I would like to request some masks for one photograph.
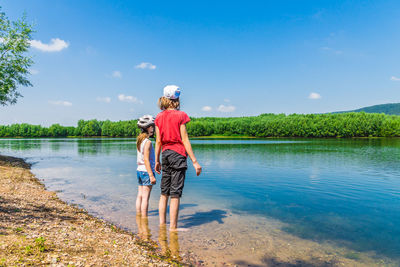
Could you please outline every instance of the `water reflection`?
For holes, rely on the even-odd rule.
[[[0,138],[0,149],[2,150],[23,151],[35,149],[41,149],[42,144],[42,140],[40,139],[4,139]]]
[[[149,227],[148,217],[143,217],[140,215],[136,215],[136,221],[138,232],[138,237],[145,241],[150,241],[151,239],[151,233]]]
[[[56,139],[54,140],[50,140],[51,148],[52,151],[59,151],[61,147],[61,146],[63,143]]]
[[[159,238],[158,238],[161,250],[161,252],[164,256],[171,257],[179,261],[181,260],[179,248],[179,243],[178,232],[176,231],[170,231],[169,234],[169,243],[168,245],[167,230],[167,226],[162,224],[159,228]]]
[[[108,155],[117,153],[118,154],[135,154],[136,150],[136,144],[135,139],[131,138],[121,139],[114,140],[116,139],[102,138],[95,138],[93,139],[77,139],[78,154],[82,156],[89,155]]]

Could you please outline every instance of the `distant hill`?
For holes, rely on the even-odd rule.
[[[388,103],[390,104],[385,104],[375,105],[354,110],[347,111],[335,112],[333,113],[338,113],[357,112],[376,113],[384,113],[390,115],[400,115],[400,103]]]

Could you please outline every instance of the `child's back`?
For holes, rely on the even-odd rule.
[[[184,185],[186,169],[187,169],[187,155],[191,158],[197,175],[201,174],[201,167],[194,155],[188,136],[186,129],[186,125],[190,120],[189,116],[184,112],[179,110],[180,104],[179,100],[180,90],[177,86],[166,86],[164,89],[164,96],[159,99],[159,106],[162,112],[158,114],[155,121],[156,129],[156,172],[160,172],[162,166],[161,195],[159,205],[160,225],[166,224],[166,210],[169,197],[171,198],[170,207],[170,230],[177,230],[177,225],[180,199]],[[160,151],[162,147],[162,165],[160,162]]]
[[[173,150],[182,155],[186,157],[187,156],[186,151],[184,145],[182,141],[180,130],[180,126],[189,122],[190,120],[189,116],[185,112],[177,110],[165,110],[158,114],[156,120],[156,124],[159,130],[162,147],[162,151],[169,150]]]

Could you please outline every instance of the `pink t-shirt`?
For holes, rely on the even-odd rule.
[[[155,120],[155,124],[158,128],[160,133],[160,137],[162,145],[162,151],[168,150],[172,150],[186,157],[187,156],[186,151],[184,147],[180,133],[180,126],[189,122],[190,120],[189,116],[185,112],[176,110],[164,110],[158,114]]]

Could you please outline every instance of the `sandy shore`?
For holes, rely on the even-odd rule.
[[[30,171],[30,165],[17,158],[0,156],[0,266],[30,265],[77,266],[165,266],[177,265],[169,258],[163,257],[159,254],[156,244],[145,242],[138,237],[134,235],[87,214],[84,210],[69,205],[59,199],[54,192],[48,191]]]

